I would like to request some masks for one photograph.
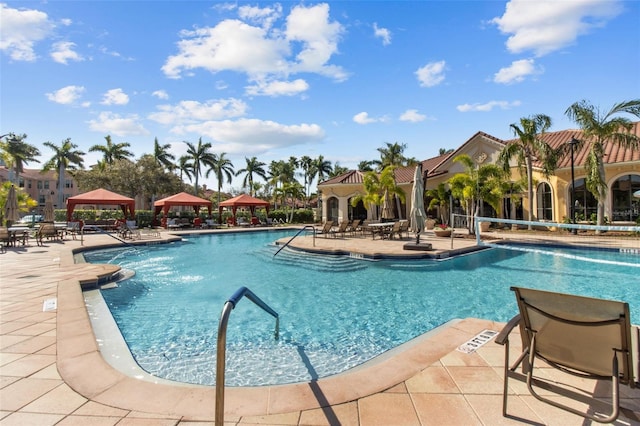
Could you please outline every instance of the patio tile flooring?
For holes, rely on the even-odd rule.
[[[114,370],[100,357],[77,282],[100,273],[91,265],[74,263],[71,250],[81,248],[81,241],[68,239],[63,242],[46,242],[42,248],[32,244],[8,249],[0,257],[0,425],[214,425],[215,394],[212,388],[155,384],[130,378]],[[225,425],[507,425],[514,424],[579,425],[592,424],[583,419],[537,401],[529,395],[523,383],[511,382],[508,419],[502,416],[502,378],[503,348],[491,341],[474,353],[466,355],[454,349],[485,329],[501,330],[502,324],[480,319],[464,319],[415,340],[369,365],[348,373],[313,383],[251,389],[226,388]],[[401,246],[408,241],[382,241],[363,238],[317,238],[314,246],[318,249],[401,255],[408,254]],[[616,425],[640,425],[640,390],[623,388],[622,404],[625,409]],[[105,235],[86,235],[83,242],[85,247],[113,244],[114,240]],[[425,238],[438,250],[450,251],[450,239]],[[455,249],[475,244],[474,240],[454,239]],[[597,382],[589,388],[605,396],[606,384]],[[56,309],[43,311],[44,302],[56,298]],[[300,246],[314,247],[311,239],[299,239]],[[516,354],[519,339],[513,338],[512,349]],[[157,238],[146,234],[141,242]],[[167,238],[171,233],[163,232],[160,238]],[[575,383],[588,388],[582,380]]]

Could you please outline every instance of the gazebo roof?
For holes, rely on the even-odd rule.
[[[271,204],[267,201],[261,200],[246,194],[242,194],[240,195],[220,203],[219,207],[241,207],[246,206],[253,207],[267,207]]]
[[[212,201],[205,199],[183,192],[164,198],[156,201],[155,200],[154,207],[161,207],[166,205],[199,206],[210,206]]]

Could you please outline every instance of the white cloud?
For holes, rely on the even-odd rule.
[[[139,116],[135,114],[132,114],[125,117],[109,112],[102,112],[99,115],[97,120],[91,120],[88,122],[90,130],[107,134],[113,134],[121,137],[139,135],[149,135],[149,133],[140,122]]]
[[[54,92],[50,93],[46,93],[47,99],[53,102],[67,105],[72,104],[81,97],[82,94],[85,90],[85,88],[81,86],[70,85],[62,88]]]
[[[506,6],[505,13],[500,17],[493,18],[490,22],[496,25],[503,34],[510,34],[506,44],[508,50],[513,53],[518,53],[530,50],[539,56],[561,49],[575,42],[578,36],[589,33],[592,29],[604,26],[606,22],[622,12],[622,3],[616,0],[593,0],[547,1],[512,0]]]
[[[178,134],[192,133],[213,139],[217,149],[230,154],[257,155],[272,150],[299,145],[304,145],[322,140],[325,134],[321,127],[315,124],[285,125],[277,122],[254,119],[243,119],[236,120],[210,121],[194,124],[174,127],[171,132]]]
[[[247,106],[243,101],[233,98],[226,99],[210,100],[203,103],[195,101],[182,101],[175,105],[164,105],[158,106],[159,112],[150,114],[148,118],[159,123],[169,125],[181,125],[213,120],[222,120],[230,118],[242,117],[246,114]]]
[[[519,101],[507,102],[509,101],[492,101],[482,104],[465,104],[457,106],[456,109],[461,112],[489,112],[495,108],[499,108],[505,110],[510,109],[514,107],[520,106],[521,102]]]
[[[375,22],[373,26],[374,30],[374,36],[382,39],[383,45],[387,45],[391,44],[391,33],[388,29],[384,28],[379,28]]]
[[[504,84],[509,84],[522,82],[527,76],[541,74],[543,71],[541,67],[536,67],[534,59],[524,59],[522,60],[514,61],[509,67],[501,68],[494,76],[493,82]]]
[[[122,89],[118,88],[116,89],[112,89],[106,92],[103,97],[101,104],[106,105],[124,105],[128,104],[129,100],[129,96],[125,93],[124,93]]]
[[[153,92],[152,95],[153,96],[159,99],[165,100],[169,99],[169,96],[165,90],[157,90]]]
[[[185,73],[198,69],[203,69],[213,73],[224,71],[233,71],[246,74],[250,82],[286,80],[291,74],[303,72],[321,74],[340,81],[346,79],[347,75],[341,67],[329,64],[329,60],[338,50],[337,45],[344,28],[339,23],[330,21],[328,5],[323,4],[309,7],[296,6],[286,18],[286,23],[281,29],[270,29],[271,20],[267,26],[264,20],[279,17],[280,9],[264,9],[245,7],[240,7],[240,16],[249,22],[236,19],[229,19],[219,22],[216,26],[182,31],[178,43],[178,54],[168,57],[162,69],[168,78],[180,78]],[[251,25],[258,20],[263,26]]]
[[[418,69],[415,73],[420,83],[420,87],[432,87],[437,85],[444,81],[445,77],[444,73],[446,65],[445,61],[443,59],[442,61],[434,62],[429,63],[422,67]]]
[[[262,8],[255,6],[242,6],[238,8],[238,14],[240,18],[258,24],[263,28],[268,29],[272,27],[275,20],[281,17],[282,13],[282,7],[280,4],[276,4],[272,7],[266,7]]]
[[[51,56],[55,62],[61,63],[66,65],[70,61],[82,61],[85,59],[80,55],[74,51],[76,44],[72,42],[63,41],[54,43],[52,49]]]
[[[286,81],[259,82],[254,85],[246,87],[246,93],[249,95],[283,96],[293,96],[308,90],[309,86],[305,80],[301,79],[299,79],[290,82]]]
[[[338,52],[338,42],[344,30],[341,24],[337,22],[330,22],[329,11],[329,5],[325,3],[309,7],[299,6],[294,7],[287,19],[285,34],[288,42],[301,42],[303,47],[296,56],[297,63],[291,66],[293,72],[311,72],[329,76],[337,80],[343,80],[347,77],[340,67],[327,65],[332,55]]]
[[[38,10],[26,9],[16,9],[8,7],[5,3],[0,3],[0,51],[9,55],[12,60],[19,61],[35,61],[37,57],[34,48],[36,43],[45,39],[53,32],[54,25],[49,19],[47,14]]]
[[[361,112],[357,114],[351,119],[355,122],[363,125],[378,122],[384,122],[388,121],[388,118],[384,116],[376,118],[370,117],[368,113],[366,112]]]
[[[415,122],[419,122],[423,121],[427,118],[425,115],[418,113],[418,110],[414,109],[408,109],[410,110],[406,110],[402,115],[401,113],[400,120],[402,121]]]
[[[269,39],[265,30],[261,28],[251,26],[237,20],[224,20],[214,27],[197,29],[193,31],[182,31],[182,39],[177,43],[180,51],[177,55],[169,57],[161,69],[169,78],[179,78],[184,70],[190,70],[201,68],[214,73],[219,71],[228,70],[246,73],[251,76],[258,76],[270,73],[285,73],[286,65],[282,59],[288,52],[288,47],[285,41],[281,39]]]

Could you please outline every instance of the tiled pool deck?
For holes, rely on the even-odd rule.
[[[0,425],[214,425],[215,390],[209,387],[157,384],[125,376],[108,365],[99,354],[78,282],[102,272],[91,265],[73,263],[72,251],[81,247],[80,241],[68,239],[63,242],[46,242],[42,248],[32,244],[9,249],[0,255]],[[492,341],[470,355],[456,351],[457,347],[485,329],[500,330],[504,324],[478,319],[463,319],[417,339],[368,365],[338,376],[303,384],[253,388],[226,388],[225,425],[490,425],[515,424],[583,425],[591,422],[539,402],[529,395],[523,383],[511,382],[510,418],[502,417],[502,380],[503,348]],[[384,241],[361,238],[330,238],[300,239],[299,244],[308,248],[372,254],[399,255],[416,254],[403,250],[404,241]],[[640,425],[640,389],[622,388],[623,413],[616,424]],[[86,235],[83,247],[112,244],[115,240],[103,235]],[[452,249],[449,239],[422,238],[434,245],[435,253]],[[472,246],[474,240],[454,239],[454,250]],[[607,383],[595,383],[590,386],[597,394],[606,395]],[[55,298],[58,304],[52,310],[44,303]],[[517,353],[519,338],[511,340],[513,353]],[[155,241],[157,237],[145,236],[141,242]],[[576,379],[576,385],[589,388],[587,383]],[[549,369],[550,378],[556,373]],[[171,235],[163,232],[161,238]]]

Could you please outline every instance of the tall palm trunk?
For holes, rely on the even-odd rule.
[[[58,203],[57,207],[60,209],[64,208],[64,175],[65,171],[64,164],[63,165],[61,161],[58,172]]]
[[[529,222],[533,221],[535,216],[534,215],[533,184],[532,160],[528,155],[526,159],[525,158],[527,173],[527,187],[529,203],[528,216],[528,220]],[[532,226],[530,222],[528,226],[528,230],[532,230]]]

